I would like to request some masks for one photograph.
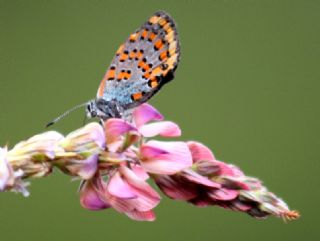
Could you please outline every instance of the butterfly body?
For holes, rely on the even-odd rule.
[[[90,101],[87,105],[87,117],[91,118],[98,117],[104,120],[111,118],[120,118],[122,117],[124,113],[124,109],[119,105],[117,101],[113,100],[108,101],[103,99],[98,99]]]
[[[180,55],[178,37],[174,21],[166,12],[159,11],[149,18],[149,20],[141,26],[138,30],[131,34],[124,44],[119,47],[99,87],[96,99],[89,102],[87,106],[87,117],[98,117],[105,120],[112,117],[121,118],[129,111],[133,108],[147,101],[166,83],[173,79],[173,75],[178,63]]]

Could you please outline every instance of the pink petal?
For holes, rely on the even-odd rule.
[[[65,138],[59,133],[54,131],[48,131],[34,136],[25,141],[22,141],[15,145],[12,150],[10,150],[11,153],[15,153],[16,151],[21,154],[25,154],[28,156],[36,155],[39,154],[43,155],[43,154],[47,155],[50,159],[54,158],[58,147],[57,143]]]
[[[94,210],[99,210],[104,209],[110,207],[110,206],[106,201],[101,198],[97,189],[99,187],[95,186],[95,185],[92,180],[88,181],[85,181],[83,185],[80,190],[80,202],[81,206],[87,209]]]
[[[133,119],[135,123],[138,128],[148,122],[158,120],[162,120],[163,118],[163,117],[155,108],[148,104],[144,103],[135,109],[133,113]]]
[[[115,196],[113,196],[106,191],[105,194],[105,196],[108,201],[112,207],[116,210],[121,213],[130,212],[134,210],[135,208],[135,203],[134,203],[131,201],[136,199],[122,199]]]
[[[262,184],[260,180],[256,178],[250,177],[245,177],[245,180],[242,182],[246,183],[244,184],[248,186],[248,190],[258,189],[262,188]]]
[[[248,182],[248,185],[245,181],[246,178],[237,177],[227,176],[221,176],[221,179],[220,177],[219,181],[223,186],[231,189],[244,190],[249,190],[251,189]]]
[[[170,152],[166,150],[162,149],[159,147],[151,145],[148,145],[144,144],[141,148],[141,153],[145,158],[150,159],[156,158],[160,156],[161,155],[170,155]]]
[[[200,161],[197,161],[195,166],[196,168],[197,173],[204,176],[217,176],[220,172],[220,167],[217,162],[212,160],[210,161],[202,160],[198,160]]]
[[[216,161],[214,162],[218,165],[220,170],[218,175],[223,176],[223,175],[230,176],[234,176],[234,172],[232,168],[227,164],[221,161]]]
[[[234,165],[230,164],[227,165],[232,169],[233,173],[234,176],[239,177],[243,177],[244,175],[244,174],[240,169],[240,168]]]
[[[221,185],[218,183],[214,182],[210,180],[206,177],[202,176],[195,172],[189,169],[187,169],[182,172],[182,176],[188,180],[197,184],[198,184],[209,187],[216,188],[221,188]]]
[[[92,178],[96,172],[98,164],[98,155],[94,154],[95,155],[92,155],[85,160],[76,160],[70,161],[70,164],[66,166],[66,167],[72,175],[80,176],[82,179],[87,180]]]
[[[91,180],[95,180],[95,189],[102,200],[108,203],[108,205],[120,212],[122,213],[127,212],[134,210],[135,207],[129,203],[127,202],[133,199],[125,199],[119,198],[110,194],[108,190],[109,186],[108,188],[109,183],[105,183],[101,177],[99,176],[97,177],[93,177],[95,178]]]
[[[205,207],[209,206],[214,205],[217,203],[211,199],[206,195],[201,195],[197,196],[197,197],[193,199],[188,201],[189,202],[198,207]]]
[[[94,142],[101,148],[105,147],[105,136],[103,128],[97,123],[92,122],[81,128],[74,131],[67,135],[64,141],[63,140],[63,145],[64,145],[68,148],[77,149],[81,150],[81,149],[89,143]]]
[[[208,193],[209,197],[213,199],[214,200],[218,200],[227,201],[235,199],[239,194],[239,192],[238,191],[229,189],[221,188],[222,189],[213,190],[209,192]]]
[[[165,137],[177,137],[181,135],[181,131],[178,125],[172,122],[168,121],[161,121],[163,122],[158,122],[147,124],[144,125],[139,128],[139,132],[145,137],[153,137],[157,135],[159,135]]]
[[[104,123],[106,135],[107,142],[108,144],[118,140],[120,136],[125,134],[131,131],[136,131],[137,129],[133,126],[127,122],[121,119],[116,118],[113,118],[109,119]]]
[[[144,211],[144,212],[133,210],[135,211],[128,212],[125,214],[129,217],[134,220],[139,221],[154,221],[156,217],[155,216],[154,212],[152,210]]]
[[[187,145],[183,142],[168,142],[154,141],[150,141],[142,145],[140,152],[142,156],[141,164],[146,171],[151,173],[160,174],[174,174],[182,170],[191,166],[192,164],[192,157]]]
[[[263,211],[258,207],[254,207],[246,212],[248,213],[248,214],[258,219],[264,219],[269,215],[271,215],[267,212]]]
[[[185,200],[183,201],[189,200],[194,198],[198,195],[198,191],[197,190],[196,185],[195,185],[191,183],[186,183],[182,180],[173,176],[161,175],[155,177],[155,181],[156,183],[164,194],[165,194],[169,197],[175,200]]]
[[[109,141],[107,146],[109,151],[112,152],[116,152],[122,148],[124,143],[124,138],[121,136],[119,136],[118,140],[111,140],[114,142],[110,143],[109,144]],[[109,139],[111,139],[110,137]]]
[[[161,199],[158,193],[146,182],[142,179],[137,176],[132,170],[124,166],[123,166],[119,168],[120,173],[123,175],[123,179],[127,181],[127,182],[130,186],[137,196],[137,198],[129,201],[135,205],[135,209],[139,211],[145,211],[150,210],[156,206],[157,206]]]
[[[198,142],[192,141],[188,141],[187,144],[192,154],[193,161],[195,162],[203,160],[215,160],[215,158],[213,154],[209,148],[202,144]]]
[[[106,147],[105,146],[105,134],[103,129],[101,125],[97,123],[93,122],[88,124],[83,128],[85,132],[89,133],[91,138],[92,139],[97,143],[100,148]]]
[[[221,161],[215,160],[214,162],[218,165],[220,170],[218,174],[218,175],[222,176],[239,177],[244,177],[244,175],[243,173],[237,166],[230,164],[225,163]]]
[[[155,202],[143,196],[138,196],[137,198],[131,199],[123,199],[110,195],[107,199],[113,208],[122,213],[125,213],[130,212],[136,210],[140,211],[144,211],[149,210],[150,207],[153,208],[159,203],[159,201]]]
[[[242,201],[235,199],[237,200],[232,201],[232,204],[231,202],[233,209],[235,209],[239,211],[245,212],[251,209],[253,207],[247,203],[241,202]]]
[[[149,177],[149,176],[141,166],[137,164],[131,164],[130,167],[131,169],[136,175],[137,176],[141,179],[145,181],[150,178]]]
[[[107,189],[110,194],[116,197],[124,199],[130,199],[137,198],[137,196],[132,189],[128,183],[122,179],[119,172],[117,171],[110,179],[107,186]]]

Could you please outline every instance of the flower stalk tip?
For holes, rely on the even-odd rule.
[[[284,212],[281,216],[285,222],[287,220],[290,221],[295,220],[299,218],[300,218],[300,213],[296,210],[291,210],[293,211],[288,211]]]

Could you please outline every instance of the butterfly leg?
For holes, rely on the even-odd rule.
[[[133,114],[134,108],[126,110],[125,110],[122,115],[122,119],[130,123],[134,122],[133,121]]]

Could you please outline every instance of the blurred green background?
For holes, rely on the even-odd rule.
[[[217,158],[240,166],[247,174],[261,178],[268,188],[286,200],[291,208],[300,210],[302,216],[300,220],[286,224],[274,217],[260,222],[244,214],[225,210],[216,207],[200,209],[181,202],[177,202],[164,198],[156,209],[157,219],[154,223],[135,222],[112,210],[93,212],[82,209],[79,204],[77,192],[78,182],[71,182],[70,178],[57,171],[51,177],[32,181],[31,196],[27,198],[11,193],[2,193],[0,199],[0,240],[20,241],[25,240],[40,241],[63,240],[74,241],[101,240],[203,241],[207,240],[226,241],[232,240],[261,241],[267,240],[312,241],[319,240],[318,207],[320,201],[319,186],[319,116],[320,1],[260,0],[135,1],[123,0],[118,1],[98,0],[74,1],[0,0],[0,101],[1,105],[0,126],[0,145],[12,145],[34,134],[44,131],[43,126],[50,120],[67,109],[94,97],[99,83],[118,46],[154,12],[161,9],[170,13],[177,23],[181,41],[182,57],[175,79],[150,101],[168,118],[176,122],[182,127],[184,140],[194,139],[203,142],[212,148]],[[53,129],[66,133],[81,126],[84,113],[80,110],[57,124]]]

